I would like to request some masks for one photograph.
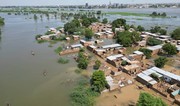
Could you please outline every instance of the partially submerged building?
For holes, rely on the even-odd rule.
[[[155,55],[157,54],[161,51],[162,45],[157,45],[155,46],[151,46],[147,47],[147,49],[152,51],[152,53],[150,54]]]

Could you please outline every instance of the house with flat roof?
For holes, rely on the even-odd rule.
[[[94,41],[88,41],[82,39],[80,40],[80,44],[82,44],[84,46],[93,45],[94,43]]]
[[[124,56],[121,54],[116,54],[118,55],[114,55],[108,56],[106,60],[107,62],[108,63],[116,67],[120,67],[118,66],[120,65],[122,61],[121,62],[122,59],[120,58]]]
[[[113,49],[117,49],[122,48],[122,45],[118,44],[112,44],[110,45],[105,45],[101,47],[104,49],[108,49],[106,50]]]
[[[158,54],[160,51],[162,47],[162,45],[158,45],[154,46],[151,46],[147,47],[147,49],[152,51],[152,53],[150,54],[154,55]]]
[[[73,36],[73,40],[79,40],[80,38],[80,36],[78,35],[73,35],[72,38]]]
[[[140,66],[136,64],[129,64],[131,65],[127,65],[123,67],[122,67],[124,72],[125,72],[130,75],[135,75],[141,72],[141,66]]]
[[[146,58],[143,52],[139,51],[134,51],[132,55],[131,53],[129,56],[132,60],[139,60],[140,61]]]
[[[87,48],[89,51],[94,52],[94,51],[97,47],[93,45],[88,45]]]
[[[71,45],[70,48],[64,50],[59,53],[59,55],[63,55],[75,53],[79,52],[80,49],[84,47],[83,46],[82,44],[73,44],[75,45]]]

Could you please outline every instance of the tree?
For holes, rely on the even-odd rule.
[[[143,52],[147,59],[151,58],[151,55],[152,51],[148,49],[144,48],[140,48],[139,51]]]
[[[73,34],[75,32],[76,24],[72,22],[69,22],[65,24],[64,27],[64,31],[70,33],[68,34]]]
[[[150,46],[153,46],[158,45],[163,43],[159,40],[155,38],[149,37],[146,42],[146,44]]]
[[[112,23],[112,27],[113,27],[117,28],[121,26],[125,26],[126,24],[126,20],[121,18],[120,19],[114,20]]]
[[[138,25],[137,30],[138,31],[143,32],[141,31],[145,31],[145,28],[140,25]]]
[[[92,90],[97,91],[95,92],[100,92],[104,89],[107,84],[107,82],[105,78],[104,72],[100,70],[98,71],[93,72],[92,79],[91,77],[91,82]]]
[[[99,68],[101,65],[101,61],[97,60],[95,62],[94,69],[99,69]]]
[[[81,49],[78,55],[78,61],[77,59],[78,64],[78,68],[83,69],[87,69],[88,63],[89,63],[88,58],[84,55],[84,51],[85,50]]]
[[[107,24],[108,23],[108,19],[106,18],[105,17],[102,21],[103,24]]]
[[[151,16],[157,16],[158,15],[157,12],[152,12]]]
[[[150,30],[151,33],[158,33],[161,28],[160,26],[155,26],[154,28],[153,26]]]
[[[86,27],[90,27],[88,26],[91,25],[91,23],[89,19],[87,18],[86,18],[82,20],[82,25]]]
[[[161,16],[166,17],[167,16],[165,12],[164,11],[161,15]]]
[[[80,23],[78,19],[75,19],[71,21],[75,24],[76,27],[80,27]]]
[[[162,48],[168,55],[172,55],[177,54],[177,50],[176,46],[171,44],[172,43],[168,43],[164,44]]]
[[[129,47],[133,45],[132,44],[138,43],[136,42],[141,40],[140,34],[139,36],[139,33],[135,32],[123,31],[125,32],[117,32],[117,42],[121,44],[125,47]]]
[[[172,32],[171,37],[176,40],[180,40],[180,27],[176,29]]]
[[[159,98],[157,98],[153,96],[148,93],[142,92],[144,93],[140,93],[139,99],[137,105],[138,106],[167,106],[167,104]]]
[[[124,66],[128,64],[127,61],[123,60],[121,63],[122,66]]]
[[[5,24],[4,19],[5,18],[0,17],[0,25],[4,25]]]
[[[85,38],[89,39],[88,40],[92,38],[93,34],[92,30],[87,28],[86,30],[85,28]]]
[[[159,32],[161,35],[166,35],[167,34],[167,30],[163,29],[160,29]]]
[[[154,60],[155,64],[155,66],[160,68],[164,67],[165,64],[168,60],[164,57],[160,57]]]

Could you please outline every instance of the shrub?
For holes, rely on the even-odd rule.
[[[59,53],[63,50],[62,47],[59,47],[53,51],[57,52],[55,53]]]
[[[155,64],[155,66],[160,68],[164,67],[165,64],[168,60],[164,57],[160,57],[154,60]]]
[[[58,63],[62,64],[66,64],[70,61],[67,59],[65,59],[60,57],[58,60]]]
[[[147,39],[147,43],[146,44],[150,46],[153,46],[158,45],[163,43],[159,40],[155,38],[150,37]]]
[[[152,51],[145,48],[140,48],[139,51],[143,52],[147,59],[151,58],[151,55]]]

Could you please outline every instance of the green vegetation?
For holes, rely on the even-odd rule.
[[[60,53],[63,49],[61,46],[59,47],[53,51],[57,52],[55,53]]]
[[[150,76],[157,81],[159,81],[160,80],[157,74],[156,73],[152,73]]]
[[[107,24],[108,23],[108,19],[106,18],[105,17],[102,21],[103,24]]]
[[[162,49],[169,55],[173,55],[177,54],[177,50],[176,46],[171,44],[172,43],[167,43],[163,45]]]
[[[92,37],[94,34],[92,30],[87,28],[85,30],[85,38],[89,40],[93,38]]]
[[[171,37],[176,40],[180,40],[180,27],[176,29],[172,32]]]
[[[163,44],[161,43],[163,42],[157,39],[152,37],[149,37],[146,42],[147,45],[152,46]]]
[[[89,62],[88,57],[86,57],[83,50],[81,52],[81,49],[78,55],[78,61],[77,59],[78,64],[78,68],[83,69],[87,69],[87,67]]]
[[[168,59],[164,57],[160,57],[154,60],[155,64],[155,66],[160,68],[164,67],[164,66],[168,60],[166,60]]]
[[[90,18],[85,17],[83,18],[82,19],[82,25],[86,27],[88,27],[92,24],[91,23],[100,21],[98,19],[94,17]]]
[[[35,13],[34,15],[34,20],[37,20],[38,18],[38,17]]]
[[[101,65],[101,61],[100,60],[96,60],[95,62],[94,69],[97,69],[95,70],[99,69],[99,68]]]
[[[164,12],[161,14],[162,13],[152,12],[152,14],[150,14],[150,16],[155,17],[166,17],[167,16],[165,12]]]
[[[75,69],[75,72],[79,74],[80,73],[84,70],[77,68],[79,69]]]
[[[168,32],[164,29],[163,29],[159,26],[155,26],[154,28],[153,26],[150,30],[151,33],[158,33],[162,35],[166,35],[167,33]]]
[[[139,51],[143,52],[147,59],[151,58],[151,55],[152,51],[145,48],[140,48]]]
[[[145,31],[145,28],[140,25],[137,26],[137,31],[141,31],[139,32]]]
[[[165,102],[160,99],[162,98],[159,98],[155,97],[148,93],[142,92],[144,93],[140,93],[139,99],[137,105],[138,106],[168,106]]]
[[[69,62],[69,60],[67,59],[61,58],[61,56],[58,60],[58,63],[63,64],[65,64]]]
[[[123,12],[109,12],[105,14],[116,15],[129,16],[141,16],[144,17],[142,16],[147,17],[150,15],[148,14],[141,13],[137,13]]]
[[[99,97],[99,93],[96,92],[91,89],[89,84],[89,80],[86,78],[81,78],[83,79],[79,81],[79,85],[71,92],[70,96],[72,103],[71,101],[72,106],[94,106],[95,104],[95,99],[98,95]]]
[[[39,37],[40,38],[42,35],[39,34],[35,36],[35,38],[37,41]]]
[[[55,33],[51,31],[48,31],[44,34],[47,35],[55,34]]]
[[[135,32],[123,31],[125,32],[117,32],[117,42],[121,44],[125,47],[129,47],[133,45],[131,44],[135,44],[142,39],[143,38],[141,38],[139,33]]]
[[[123,66],[127,65],[129,63],[127,61],[123,60],[121,64]]]
[[[92,90],[100,93],[106,86],[107,88],[108,83],[107,85],[107,82],[105,78],[105,75],[103,71],[100,70],[98,71],[93,72],[92,78],[91,81]]]
[[[117,28],[121,26],[125,26],[126,24],[126,20],[121,18],[119,19],[117,19],[112,22],[112,26],[113,28]]]
[[[4,25],[5,24],[4,19],[5,18],[0,17],[0,25]]]

